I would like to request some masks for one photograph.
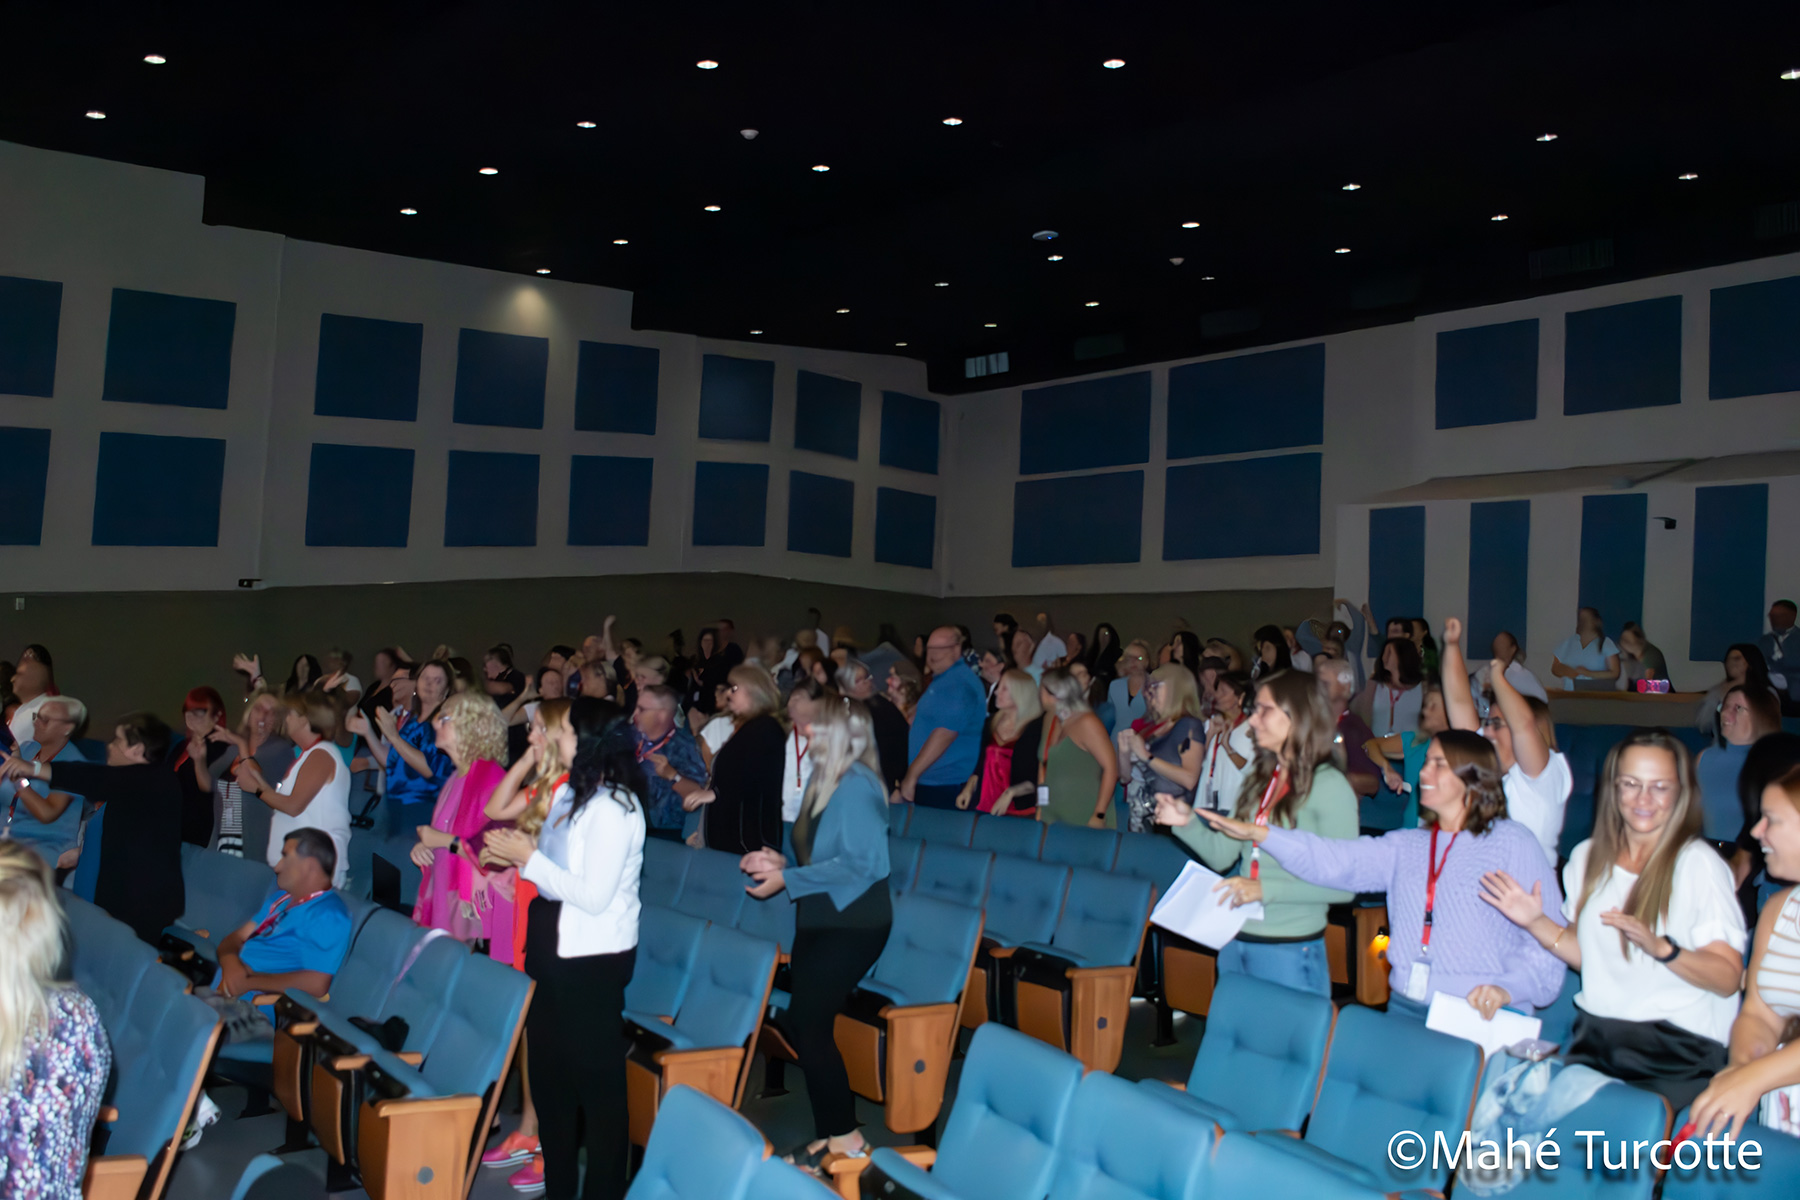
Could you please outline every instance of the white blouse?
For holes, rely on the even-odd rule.
[[[330,742],[321,740],[299,757],[275,789],[281,795],[290,796],[298,779],[302,764],[315,755],[323,755],[333,768],[333,774],[301,812],[291,816],[271,807],[270,830],[265,859],[273,868],[279,863],[286,837],[295,830],[309,827],[319,829],[331,837],[338,857],[332,886],[341,887],[345,881],[349,865],[349,844],[351,829],[349,807],[351,775],[341,755]]]
[[[625,952],[637,946],[640,909],[639,891],[646,827],[643,805],[627,791],[607,788],[594,796],[571,818],[573,792],[566,783],[556,791],[535,851],[520,870],[520,875],[537,886],[542,897],[562,902],[558,923],[558,958],[572,958]]]

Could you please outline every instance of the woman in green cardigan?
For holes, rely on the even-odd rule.
[[[1247,922],[1238,936],[1218,952],[1218,970],[1243,973],[1290,988],[1329,997],[1331,987],[1323,937],[1329,905],[1350,901],[1352,894],[1299,881],[1250,843],[1233,840],[1195,819],[1194,809],[1178,796],[1159,795],[1157,818],[1213,869],[1228,875],[1215,889],[1226,893],[1233,907],[1260,900],[1264,907],[1264,918]],[[1239,820],[1303,830],[1325,837],[1351,839],[1359,833],[1357,796],[1333,758],[1338,726],[1312,675],[1291,670],[1275,673],[1259,683],[1249,721],[1258,752],[1242,783],[1234,814]]]

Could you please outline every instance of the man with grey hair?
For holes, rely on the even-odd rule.
[[[55,868],[60,858],[74,850],[79,843],[82,807],[81,796],[50,789],[46,783],[30,780],[0,779],[0,827],[13,839],[29,846]],[[19,744],[18,756],[27,761],[88,762],[71,739],[87,719],[86,705],[71,696],[59,695],[47,699],[32,716],[34,737]]]
[[[869,709],[882,775],[891,793],[905,774],[908,766],[908,748],[909,726],[904,716],[891,701],[877,691],[876,677],[868,665],[852,653],[835,673],[838,686],[845,696],[860,701]]]
[[[1380,769],[1368,755],[1364,745],[1375,737],[1366,722],[1348,707],[1355,693],[1356,673],[1352,663],[1340,658],[1315,658],[1314,671],[1318,685],[1337,722],[1336,742],[1343,755],[1345,773],[1359,797],[1374,796],[1380,785]]]

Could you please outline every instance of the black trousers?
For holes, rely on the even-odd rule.
[[[541,897],[532,900],[527,919],[526,968],[536,987],[527,1019],[529,1065],[533,1097],[539,1117],[547,1200],[573,1200],[577,1195],[580,1149],[587,1151],[586,1200],[621,1200],[627,1190],[628,1114],[623,1020],[624,991],[633,974],[636,951],[559,959],[557,927],[562,903]]]
[[[790,1036],[804,1073],[815,1126],[815,1139],[847,1135],[857,1128],[854,1097],[834,1034],[835,1020],[852,992],[883,951],[891,924],[891,897],[886,879],[877,882],[840,914],[825,895],[804,897],[799,903],[790,966],[791,1000],[781,1026]]]

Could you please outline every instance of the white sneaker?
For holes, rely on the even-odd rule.
[[[218,1122],[221,1114],[219,1108],[203,1090],[200,1095],[192,1118],[179,1147],[184,1151],[191,1149],[199,1143],[206,1128]]]

